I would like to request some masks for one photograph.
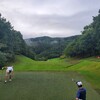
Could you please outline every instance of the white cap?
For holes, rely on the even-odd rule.
[[[81,86],[82,84],[81,80],[80,82],[79,80],[77,83],[78,86]]]

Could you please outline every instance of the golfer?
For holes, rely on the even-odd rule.
[[[79,89],[78,89],[76,97],[76,100],[86,100],[86,89],[82,87],[82,83],[83,82],[80,81],[76,82],[77,85]]]
[[[13,66],[10,66],[6,67],[6,71],[5,80],[5,84],[8,80],[11,81],[12,81],[13,71]]]

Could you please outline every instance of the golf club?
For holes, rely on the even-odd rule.
[[[72,81],[76,83],[78,82],[76,80],[72,78]]]

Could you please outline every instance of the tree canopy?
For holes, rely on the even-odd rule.
[[[74,36],[62,38],[53,38],[45,36],[43,37],[42,37],[27,39],[25,40],[28,45],[32,48],[33,52],[35,52],[35,60],[48,60],[48,59],[60,57],[63,53],[64,50],[66,46],[67,45],[72,41],[78,37],[79,36]]]
[[[30,52],[24,40],[23,39],[23,38],[20,32],[15,30],[14,29],[9,21],[8,21],[3,17],[2,17],[0,13],[0,66],[4,66],[7,62],[14,61],[16,53],[17,54],[23,54],[27,56],[29,56],[29,53],[27,52]]]
[[[66,47],[65,52],[66,56],[77,57],[86,57],[95,56],[99,56],[100,54],[100,11],[99,14],[97,16],[93,17],[93,22],[89,25],[85,26],[81,36],[77,39],[72,42]]]

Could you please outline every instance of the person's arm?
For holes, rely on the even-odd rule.
[[[13,67],[12,65],[12,78],[14,76],[14,72]]]
[[[11,75],[13,79],[14,73],[13,66],[11,66]]]
[[[78,89],[76,96],[76,100],[79,100],[80,93]]]
[[[7,69],[7,67],[5,65],[3,68],[2,66],[2,70]]]
[[[79,100],[77,97],[76,100]]]

